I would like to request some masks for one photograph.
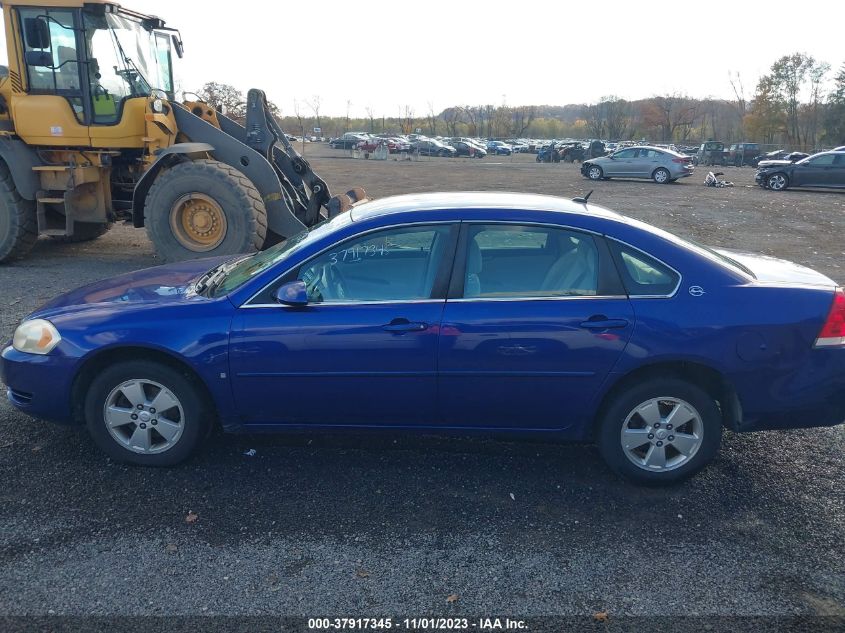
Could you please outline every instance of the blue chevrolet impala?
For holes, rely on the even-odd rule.
[[[691,475],[715,457],[724,427],[737,431],[835,425],[845,420],[845,293],[830,279],[808,268],[769,257],[710,249],[586,202],[532,195],[493,193],[408,195],[367,202],[262,253],[223,260],[200,260],[147,269],[88,285],[57,298],[26,318],[2,353],[3,378],[11,403],[29,415],[57,422],[85,424],[97,445],[114,459],[145,465],[173,465],[190,456],[214,423],[231,432],[348,428],[502,432],[595,442],[611,469],[641,483],[669,483]]]

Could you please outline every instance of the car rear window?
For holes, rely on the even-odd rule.
[[[611,240],[611,249],[614,253],[628,296],[657,296],[661,297],[673,295],[680,281],[680,275],[675,271],[655,258],[634,248]]]

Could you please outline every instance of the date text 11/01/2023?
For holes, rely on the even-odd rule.
[[[528,628],[525,620],[495,617],[468,618],[458,617],[372,618],[309,618],[307,624],[309,630],[386,630],[391,629],[420,630],[485,630],[492,631],[503,630],[524,631]]]

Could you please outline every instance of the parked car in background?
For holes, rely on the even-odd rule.
[[[730,146],[728,152],[727,163],[736,166],[741,166],[745,165],[756,166],[756,160],[760,153],[760,149],[758,143],[738,143]]]
[[[487,142],[486,148],[489,153],[493,153],[497,155],[510,155],[513,153],[513,149],[508,145],[501,141],[492,140]]]
[[[334,149],[354,149],[361,143],[369,140],[370,136],[364,133],[356,133],[348,132],[341,136],[330,141],[330,146]]]
[[[487,154],[486,150],[472,143],[464,141],[452,141],[449,145],[456,150],[458,156],[465,156],[473,158],[484,158]]]
[[[612,470],[640,484],[669,484],[687,478],[706,466],[718,452],[724,427],[737,431],[833,426],[845,419],[845,294],[832,280],[808,268],[771,257],[709,249],[600,207],[547,196],[493,193],[400,195],[362,204],[262,252],[161,266],[106,279],[57,297],[25,318],[2,353],[2,379],[12,405],[30,416],[65,424],[84,424],[96,445],[113,460],[147,466],[173,466],[192,455],[215,424],[233,433],[362,428],[396,431],[518,433],[526,437],[594,442]]]
[[[711,140],[701,144],[697,151],[693,157],[693,161],[694,165],[703,164],[703,165],[712,166],[716,165],[723,166],[727,165],[727,158],[728,156],[723,143]]]
[[[768,161],[769,164],[759,167],[755,177],[755,182],[765,188],[776,191],[782,191],[794,187],[845,188],[845,151],[821,152],[794,163],[786,160],[780,161]]]
[[[762,167],[767,166],[773,163],[779,163],[782,161],[787,161],[793,163],[809,156],[809,154],[802,152],[791,152],[787,150],[777,150],[757,157],[755,160],[757,167]]]
[[[427,156],[453,157],[458,155],[456,149],[433,139],[417,140],[411,144],[411,151]]]
[[[670,150],[646,146],[636,146],[620,150],[608,156],[586,159],[581,166],[581,174],[592,180],[601,180],[615,177],[634,178],[649,178],[660,184],[665,184],[692,175],[694,168],[691,157]]]

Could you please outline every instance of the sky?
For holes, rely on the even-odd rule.
[[[765,2],[712,0],[705,2],[600,0],[590,2],[515,0],[381,0],[335,1],[207,0],[200,5],[188,0],[124,0],[124,6],[160,16],[182,32],[186,56],[177,62],[179,85],[193,91],[209,80],[229,83],[244,91],[261,87],[286,115],[293,115],[297,104],[304,116],[312,114],[306,102],[319,95],[322,115],[346,115],[364,116],[370,107],[375,117],[396,116],[409,105],[418,117],[453,105],[484,104],[530,105],[594,102],[609,94],[632,100],[676,91],[694,97],[733,97],[728,73],[739,73],[750,98],[758,79],[778,57],[800,50],[830,63],[834,70],[845,62],[841,31],[845,18],[845,3],[841,0],[769,0]]]

